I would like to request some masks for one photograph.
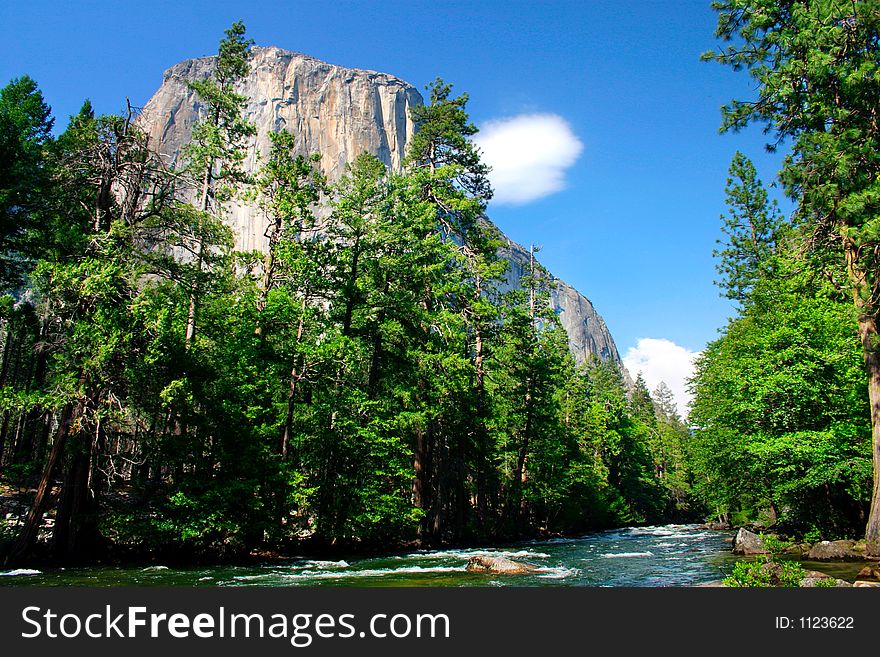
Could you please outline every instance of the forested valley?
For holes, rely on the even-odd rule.
[[[652,395],[640,377],[631,385],[616,364],[595,359],[577,368],[549,297],[553,279],[534,260],[520,290],[498,292],[507,262],[498,257],[498,231],[484,216],[491,191],[462,97],[439,79],[429,87],[429,103],[412,111],[417,130],[401,172],[363,153],[332,186],[320,175],[320,153],[296,154],[294,134],[278,131],[257,173],[248,173],[242,163],[254,132],[235,84],[249,72],[249,41],[240,22],[226,31],[212,78],[191,83],[205,110],[182,159],[174,168],[153,151],[130,106],[124,115],[96,116],[87,100],[60,135],[37,84],[24,75],[0,91],[0,255],[3,295],[0,299],[0,477],[6,494],[24,498],[27,511],[3,525],[0,546],[6,564],[159,558],[187,561],[237,558],[293,550],[386,550],[415,545],[464,544],[703,516],[702,503],[693,497],[687,429],[665,386]],[[223,216],[232,202],[253,204],[265,217],[266,252],[238,252]]]
[[[204,111],[175,166],[155,152],[131,107],[121,116],[96,116],[88,101],[60,132],[36,82],[23,75],[0,92],[0,494],[22,500],[22,512],[0,524],[0,554],[5,564],[164,558],[186,562],[299,552],[386,551],[416,546],[471,545],[666,521],[718,520],[725,526],[760,526],[802,541],[865,537],[867,556],[880,556],[880,126],[880,10],[876,1],[720,0],[714,3],[722,47],[703,57],[750,75],[757,98],[733,101],[722,110],[724,132],[762,124],[771,146],[787,154],[771,187],[764,186],[751,159],[738,151],[730,166],[716,259],[720,293],[731,300],[731,318],[695,361],[691,409],[677,409],[667,386],[650,391],[640,375],[634,382],[611,359],[576,364],[550,296],[555,279],[532,258],[518,289],[501,292],[508,262],[499,256],[500,234],[485,214],[492,192],[463,96],[438,78],[411,117],[417,129],[399,170],[364,152],[332,183],[321,174],[321,153],[297,153],[295,134],[276,132],[256,171],[243,165],[256,130],[235,87],[249,72],[250,43],[240,22],[225,32],[212,78],[190,83]],[[237,251],[226,217],[232,204],[248,204],[263,217],[265,251]],[[784,193],[794,210],[784,217],[773,197]]]

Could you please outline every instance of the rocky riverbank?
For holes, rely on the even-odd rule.
[[[757,534],[745,528],[740,528],[733,540],[732,550],[734,554],[746,557],[764,558],[769,560],[760,567],[772,587],[782,585],[784,578],[784,563],[796,562],[804,568],[799,587],[880,587],[880,558],[867,556],[865,541],[843,540],[808,542],[787,542],[774,535]],[[835,565],[864,563],[851,581],[814,568],[817,564],[819,568]]]

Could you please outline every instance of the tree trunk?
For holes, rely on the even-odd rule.
[[[286,416],[282,434],[280,449],[281,461],[288,461],[290,440],[292,435],[292,430],[298,383],[303,374],[304,367],[301,356],[297,355],[290,374],[289,391],[288,395]],[[300,316],[298,324],[295,346],[298,352],[301,343],[304,331],[304,323],[306,308],[306,301],[303,297]]]
[[[863,346],[866,367],[868,375],[868,393],[870,406],[872,427],[873,479],[873,491],[869,516],[866,529],[867,554],[871,556],[880,556],[880,354],[877,350],[878,334],[875,318],[864,315],[859,318],[859,331]]]
[[[47,461],[32,505],[25,520],[25,524],[16,540],[13,544],[5,560],[4,565],[8,566],[29,556],[37,539],[39,530],[46,508],[56,468],[65,444],[73,413],[73,405],[66,405],[62,413],[55,440]]]
[[[433,447],[433,422],[429,422],[425,429],[419,428],[416,432],[416,441],[414,457],[414,469],[415,473],[414,486],[414,505],[423,511],[424,515],[420,525],[420,539],[424,542],[430,542],[433,535],[435,509],[432,491]]]
[[[873,490],[870,511],[866,529],[866,554],[870,556],[880,556],[880,337],[877,325],[877,312],[868,301],[872,296],[872,290],[863,266],[859,259],[859,246],[851,237],[844,237],[844,249],[849,280],[852,286],[854,304],[859,314],[858,324],[868,382],[868,393],[872,430]]]
[[[200,294],[200,286],[197,278],[192,287],[190,292],[185,335],[185,344],[188,350],[195,336],[196,326],[197,307]],[[199,276],[201,275],[203,259],[203,253],[204,243],[200,238],[197,258],[198,264],[197,271]]]
[[[88,445],[84,439],[75,446],[76,452],[73,456],[62,488],[61,497],[56,515],[54,533],[54,549],[57,557],[66,562],[78,560],[88,548],[94,533],[90,517],[91,505],[91,493],[89,484],[93,447],[90,440]]]
[[[258,313],[255,335],[263,338],[263,327],[261,321],[261,315],[265,308],[269,294],[274,285],[275,272],[277,265],[277,245],[280,239],[282,227],[282,217],[276,216],[264,234],[268,237],[269,241],[267,253],[264,258],[264,270],[258,299],[256,304],[256,308]]]
[[[367,387],[368,396],[371,400],[376,398],[378,390],[382,351],[382,342],[381,327],[385,320],[387,307],[384,305],[390,288],[390,276],[386,275],[382,292],[383,305],[380,310],[376,321],[372,339],[372,348]]]
[[[185,346],[189,348],[195,336],[198,304],[201,293],[200,279],[204,260],[204,239],[201,232],[201,227],[197,227],[197,238],[198,242],[197,253],[197,274],[190,293],[185,336]],[[212,188],[214,160],[209,161],[204,177],[200,203],[201,212],[207,213],[210,207],[210,203]],[[214,126],[219,122],[219,109],[215,114]]]
[[[0,471],[2,471],[4,460],[5,443],[7,438],[10,416],[10,412],[7,410],[3,412],[2,418],[2,422],[0,422]]]

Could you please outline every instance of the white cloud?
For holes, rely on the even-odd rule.
[[[583,144],[573,132],[568,122],[559,115],[544,113],[534,114],[524,114],[490,121],[482,125],[474,140],[482,151],[484,162],[493,168],[489,177],[495,192],[493,199],[495,203],[516,205],[525,204],[566,188],[565,173],[577,160],[583,149]]]
[[[692,398],[686,388],[686,380],[693,374],[694,360],[700,353],[689,350],[667,339],[639,338],[636,347],[630,347],[623,359],[625,365],[634,378],[640,371],[650,391],[654,391],[661,381],[665,383],[673,393],[680,415],[685,416]]]

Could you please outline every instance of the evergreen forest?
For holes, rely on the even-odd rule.
[[[40,558],[59,563],[112,558],[231,559],[290,550],[386,550],[408,545],[464,544],[701,516],[687,465],[687,429],[665,388],[654,399],[641,378],[631,384],[613,361],[575,364],[549,297],[554,280],[534,259],[518,291],[499,292],[508,263],[498,256],[499,233],[484,215],[492,193],[462,96],[439,79],[429,86],[427,102],[411,114],[417,129],[400,172],[364,152],[333,185],[320,174],[321,153],[295,153],[295,134],[277,132],[257,172],[242,165],[256,128],[247,119],[235,84],[249,73],[250,42],[240,22],[225,32],[212,78],[190,83],[206,111],[175,168],[153,151],[135,113],[97,117],[87,101],[60,133],[35,81],[25,76],[12,81],[0,93],[0,251],[3,293],[0,308],[0,474],[7,490],[29,491],[29,512],[0,537],[7,565]],[[266,252],[237,252],[225,215],[232,203],[249,204],[264,218]]]
[[[653,390],[609,359],[576,363],[551,298],[555,279],[532,257],[518,289],[507,290],[501,235],[485,214],[493,193],[463,95],[439,78],[429,85],[424,105],[411,110],[416,132],[399,170],[364,152],[333,182],[322,175],[322,153],[298,153],[295,133],[277,132],[255,170],[245,162],[256,132],[237,87],[250,73],[250,42],[240,21],[224,33],[211,78],[189,83],[205,111],[174,166],[154,150],[133,108],[118,115],[96,115],[89,102],[59,130],[36,82],[24,74],[0,89],[0,494],[27,498],[27,513],[0,527],[0,564],[162,558],[188,562],[298,552],[386,551],[417,546],[473,545],[631,525],[714,520],[727,526],[754,525],[809,540],[865,537],[868,555],[880,556],[880,8],[877,0],[716,0],[718,48],[702,57],[749,76],[756,97],[733,100],[722,109],[722,132],[762,126],[771,148],[786,154],[775,178],[765,186],[749,156],[737,151],[730,165],[715,257],[718,289],[730,300],[732,317],[695,361],[690,409],[678,409],[666,384]],[[245,204],[259,213],[268,247],[261,251],[238,251],[227,221],[231,207]],[[787,217],[774,200],[784,195],[794,208]]]

